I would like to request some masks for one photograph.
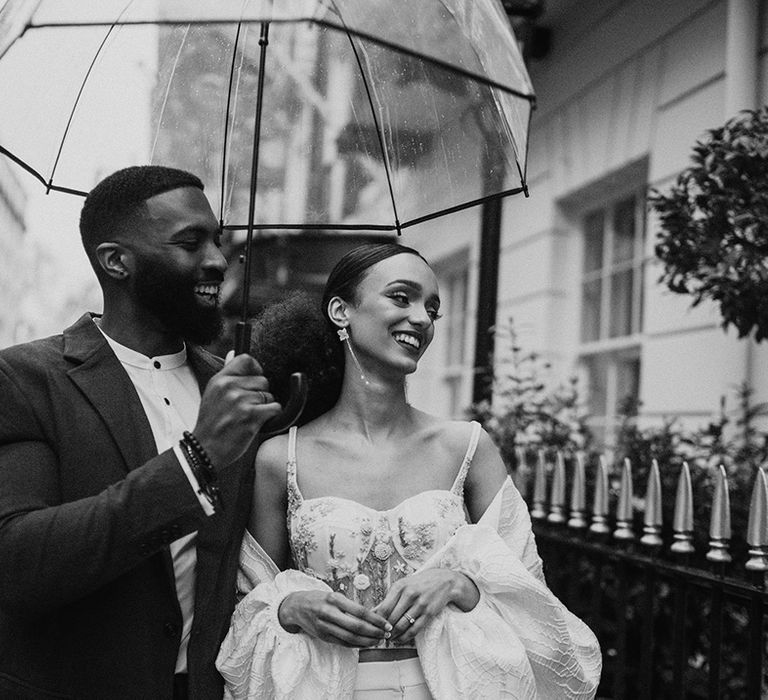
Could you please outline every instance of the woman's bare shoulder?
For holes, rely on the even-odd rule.
[[[473,425],[471,421],[442,418],[421,412],[422,416],[418,419],[422,426],[421,429],[431,438],[446,446],[451,451],[466,450],[471,438],[473,430]],[[481,438],[484,433],[481,429]]]
[[[266,474],[273,476],[284,476],[288,459],[288,434],[282,434],[269,438],[260,444],[256,456],[256,465],[257,473]]]

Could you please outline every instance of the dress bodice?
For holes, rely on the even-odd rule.
[[[322,580],[334,590],[370,609],[384,600],[390,587],[398,580],[414,572],[435,552],[446,543],[459,527],[467,523],[463,495],[465,478],[475,451],[480,432],[480,424],[473,422],[469,445],[450,490],[437,489],[425,491],[409,497],[389,510],[377,510],[346,498],[328,496],[304,499],[298,486],[296,452],[297,428],[290,428],[287,473],[288,505],[287,520],[291,549],[295,567],[305,573]]]

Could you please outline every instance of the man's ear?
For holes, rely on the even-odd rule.
[[[344,328],[349,325],[348,314],[348,304],[340,296],[334,296],[328,301],[327,312],[328,316],[333,324],[340,328]]]
[[[95,252],[100,266],[108,276],[116,280],[125,280],[130,274],[130,268],[132,259],[131,254],[125,247],[118,243],[112,242],[105,242],[98,245]]]

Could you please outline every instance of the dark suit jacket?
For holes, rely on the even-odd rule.
[[[195,615],[188,655],[191,698],[220,698],[223,683],[213,664],[226,630],[234,604],[238,549],[252,499],[254,445],[241,461],[220,472],[223,506],[214,516],[206,517],[172,450],[158,455],[151,430],[131,380],[87,314],[61,335],[0,351],[0,698],[79,698],[160,700],[170,698],[182,620],[176,594],[168,543],[198,529]],[[198,348],[188,348],[188,359],[202,387],[221,366],[220,360]]]

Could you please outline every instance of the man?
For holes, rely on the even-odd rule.
[[[198,346],[212,341],[223,327],[217,298],[227,264],[219,248],[219,227],[197,177],[185,172],[152,165],[121,170],[99,183],[86,198],[79,223],[84,247],[103,290],[103,316],[87,314],[60,335],[0,351],[0,698],[139,698],[146,700],[222,697],[222,683],[213,663],[233,609],[239,543],[249,512],[253,478],[254,439],[264,421],[280,412],[256,360],[240,354],[225,366]]]

